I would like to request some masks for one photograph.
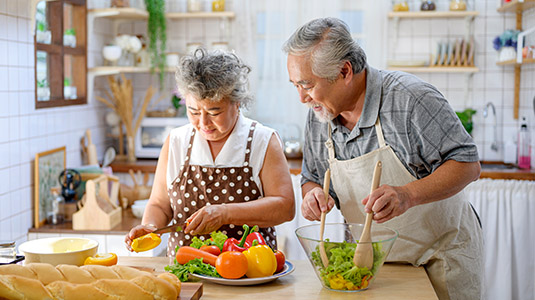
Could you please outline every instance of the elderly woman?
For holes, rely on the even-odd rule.
[[[189,245],[193,236],[203,236],[205,240],[213,230],[220,230],[232,237],[239,237],[242,224],[257,225],[269,245],[276,249],[276,234],[273,226],[294,219],[294,199],[291,179],[279,138],[275,131],[243,116],[239,110],[253,100],[248,88],[248,74],[251,70],[236,55],[218,51],[214,52],[198,49],[193,55],[184,57],[179,64],[176,76],[178,90],[185,97],[189,124],[172,130],[162,148],[158,162],[151,195],[142,220],[142,224],[133,228],[124,239],[130,252],[133,239],[167,225],[189,223],[183,232],[173,232],[169,238],[167,254],[174,257],[176,246]]]

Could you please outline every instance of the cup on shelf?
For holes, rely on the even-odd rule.
[[[212,45],[212,49],[214,50],[218,50],[226,52],[229,51],[229,46],[227,42],[213,42]]]
[[[187,42],[186,49],[187,54],[192,55],[195,51],[197,48],[202,47],[202,44],[200,43],[188,43]]]
[[[166,65],[169,67],[175,67],[178,65],[179,61],[179,54],[176,52],[170,52],[166,54]]]

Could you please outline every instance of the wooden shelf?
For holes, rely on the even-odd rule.
[[[522,65],[533,64],[535,63],[535,59],[523,59],[522,63],[517,63],[516,59],[512,60],[511,60],[499,62],[495,63],[500,66],[515,65]]]
[[[136,8],[105,8],[101,9],[93,9],[89,10],[89,14],[96,18],[100,17],[112,19],[129,19],[133,20],[146,19],[148,18],[148,13],[144,10]],[[202,18],[234,18],[236,13],[228,11],[222,12],[209,12],[187,13],[178,13],[180,12],[167,13],[165,14],[167,19],[179,19]]]
[[[60,45],[50,44],[36,43],[36,50],[38,51],[42,51],[53,54],[61,54],[61,53],[63,46]]]
[[[402,71],[412,73],[476,73],[480,70],[476,67],[388,67],[388,70],[397,71]]]
[[[100,76],[116,74],[123,73],[150,73],[150,67],[144,67],[122,66],[100,66],[98,67],[89,68],[88,73],[96,76]],[[169,72],[176,72],[176,68],[169,67],[164,71]]]
[[[412,12],[389,12],[388,15],[389,18],[457,18],[474,17],[480,14],[476,11],[439,11],[417,12]]]
[[[85,55],[85,47],[78,47],[74,48],[70,47],[63,47],[64,53],[66,55]]]
[[[521,1],[517,0],[514,0],[510,2],[505,4],[497,9],[498,12],[519,12],[527,10],[535,7],[535,0],[525,0]]]

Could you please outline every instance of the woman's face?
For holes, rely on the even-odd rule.
[[[226,99],[224,99],[218,102],[213,102],[207,99],[197,100],[190,95],[186,95],[186,100],[187,114],[190,122],[203,137],[208,141],[215,142],[225,140],[231,133],[237,120],[239,112],[239,107],[238,103],[233,103]]]

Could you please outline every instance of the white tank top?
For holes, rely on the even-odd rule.
[[[196,134],[193,142],[190,163],[192,165],[198,165],[210,167],[232,167],[243,166],[245,155],[245,151],[250,127],[253,121],[245,117],[240,114],[234,129],[218,155],[214,162],[208,143],[200,134]],[[169,143],[169,151],[166,181],[168,188],[177,177],[181,168],[184,163],[190,137],[194,129],[193,124],[188,124],[174,129],[170,132]],[[252,167],[254,180],[259,187],[261,195],[263,196],[263,189],[259,175],[262,168],[267,148],[269,141],[275,130],[257,123],[252,142],[251,149],[250,166]]]

